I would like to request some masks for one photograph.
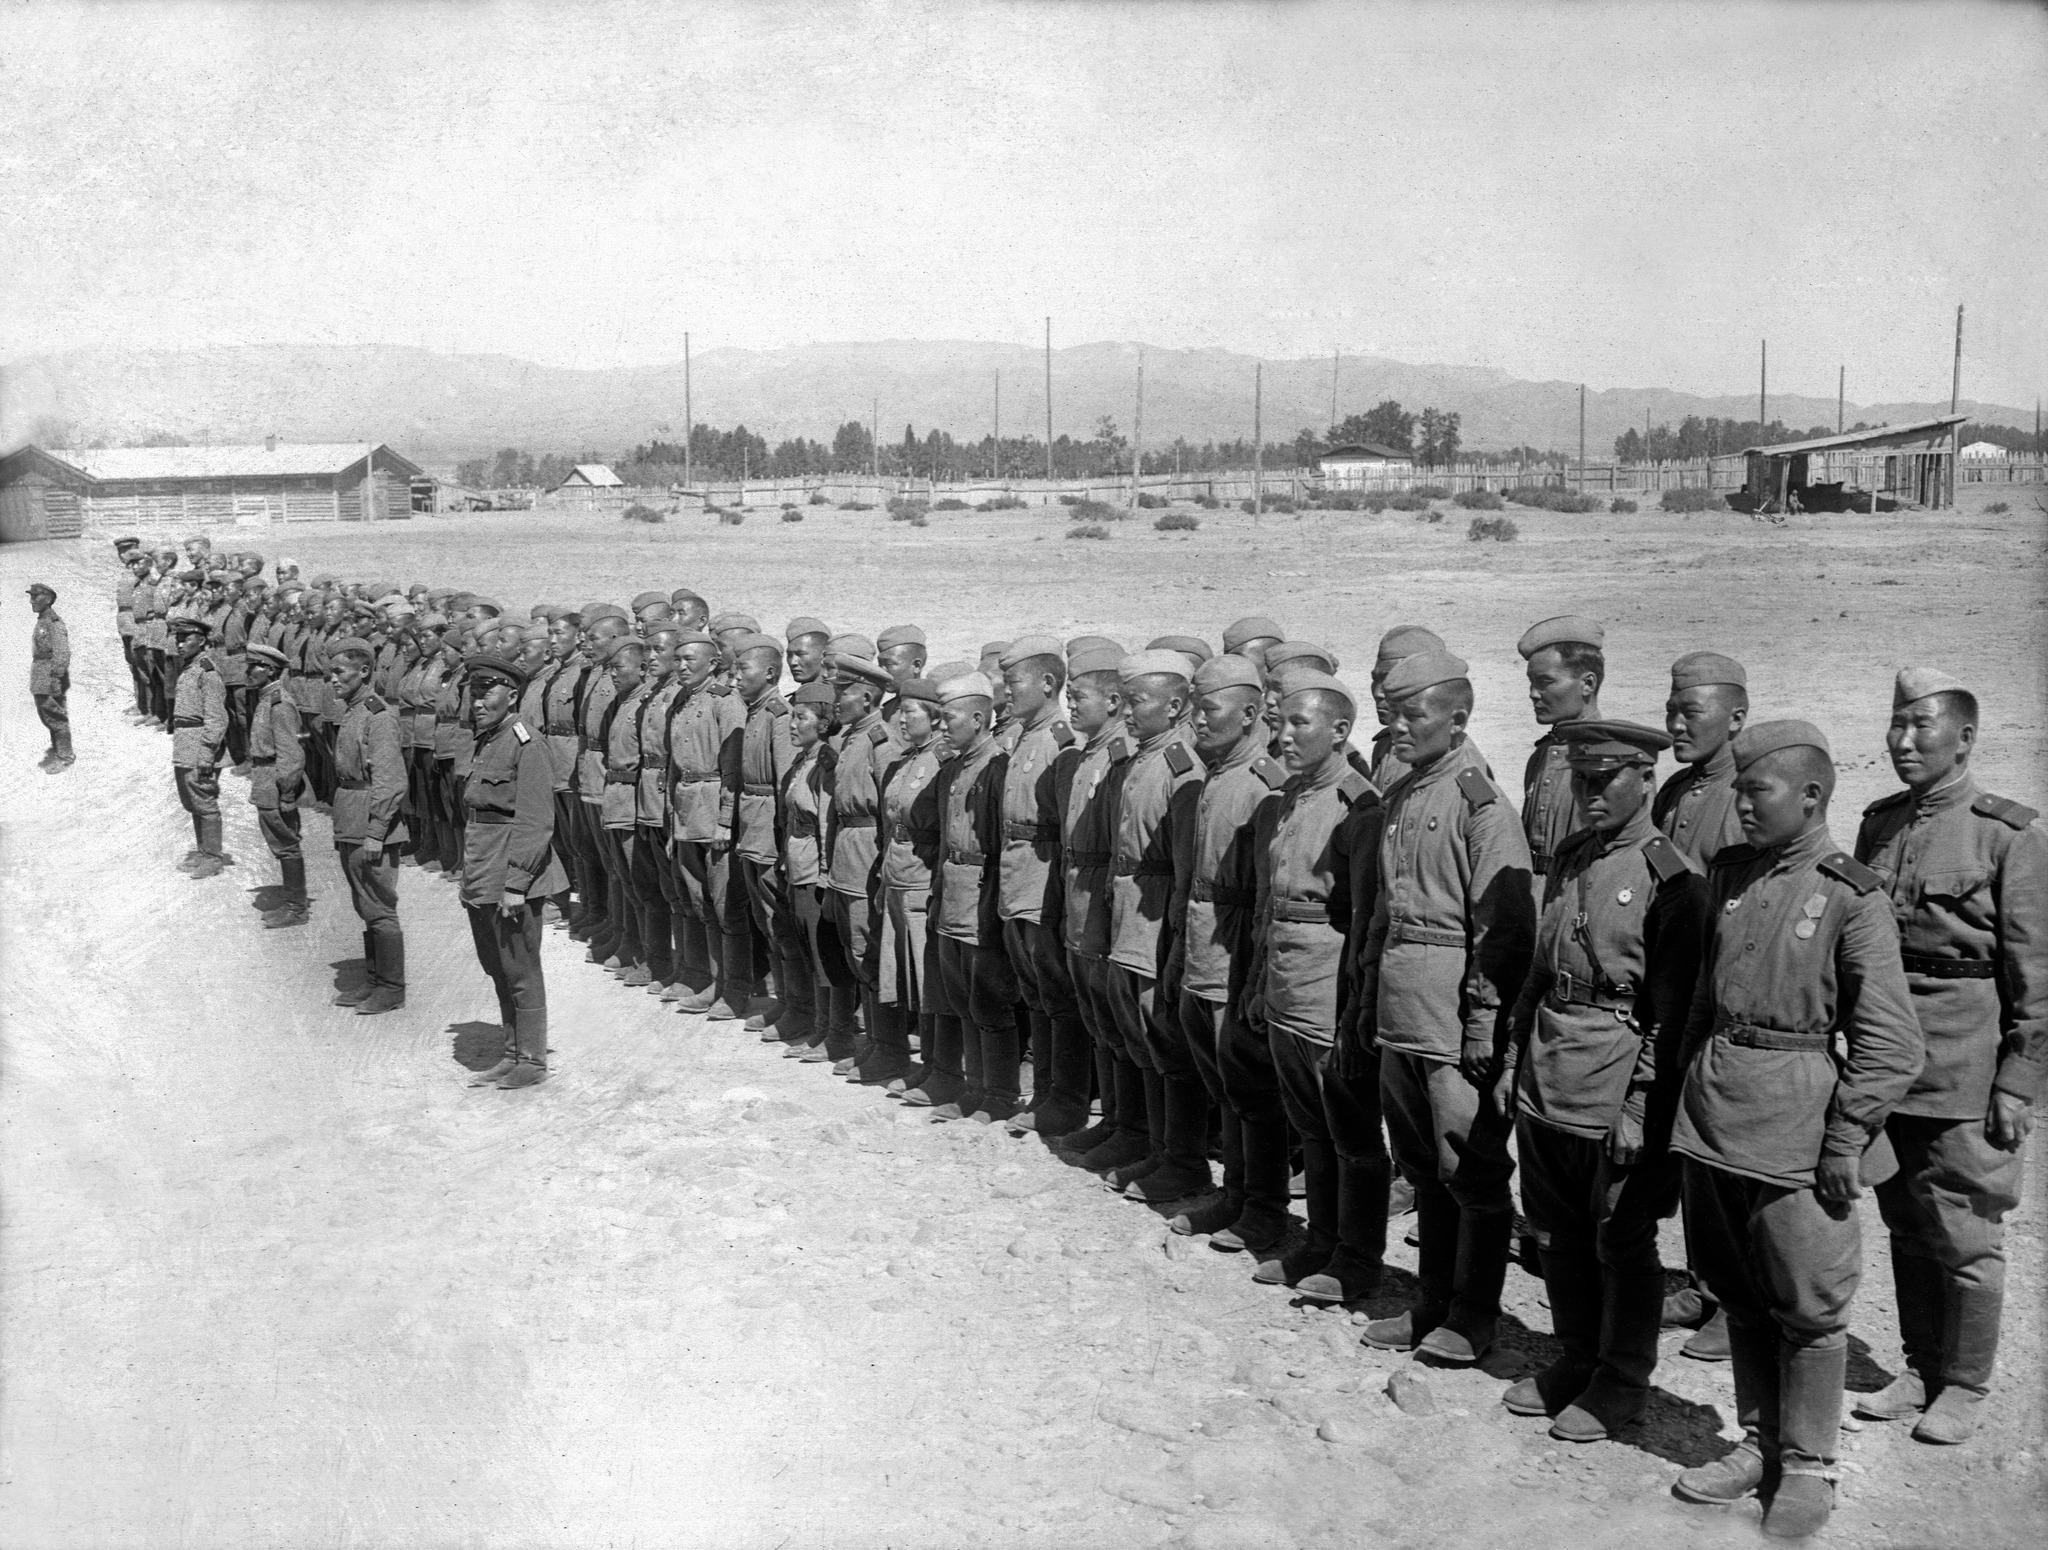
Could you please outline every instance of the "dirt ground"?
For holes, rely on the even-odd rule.
[[[223,781],[233,870],[200,884],[173,869],[190,833],[170,788],[168,738],[126,724],[105,541],[0,549],[0,791],[0,1189],[0,1541],[27,1550],[590,1546],[818,1550],[979,1545],[1257,1550],[1536,1545],[1717,1547],[1756,1543],[1757,1510],[1689,1508],[1668,1495],[1678,1468],[1718,1454],[1734,1431],[1728,1370],[1682,1360],[1670,1333],[1650,1419],[1617,1441],[1573,1449],[1499,1407],[1506,1384],[1549,1358],[1540,1283],[1511,1272],[1506,1337],[1480,1371],[1435,1371],[1358,1345],[1356,1323],[1402,1304],[1414,1258],[1363,1310],[1313,1311],[1029,1143],[973,1126],[935,1126],[723,1026],[680,1017],[593,969],[562,934],[546,943],[557,1076],[516,1095],[463,1085],[490,1058],[492,1002],[449,883],[403,873],[410,999],[400,1014],[361,1020],[326,1003],[360,940],[317,816],[307,819],[316,900],[310,929],[265,933],[253,909],[272,873],[237,779]],[[1107,542],[1066,541],[1056,514],[935,515],[925,530],[813,507],[799,526],[758,511],[742,527],[502,514],[243,535],[305,567],[470,585],[517,606],[688,585],[775,628],[798,611],[869,632],[906,619],[926,625],[936,661],[1030,627],[1141,640],[1264,611],[1336,650],[1357,685],[1384,627],[1426,621],[1474,663],[1477,738],[1512,787],[1532,736],[1513,641],[1538,616],[1586,610],[1609,623],[1610,713],[1656,720],[1671,659],[1707,647],[1745,660],[1758,715],[1810,716],[1831,731],[1842,770],[1835,834],[1847,843],[1862,805],[1894,788],[1881,743],[1896,667],[1933,661],[1977,685],[1987,710],[1979,768],[1990,789],[2046,806],[2048,517],[2025,496],[1967,491],[1961,514],[1804,517],[1773,527],[1733,514],[1574,517],[1516,511],[1516,544],[1467,543],[1464,517],[1207,514],[1193,536],[1122,523]],[[1914,1445],[1897,1426],[1848,1430],[1833,1545],[2003,1547],[2044,1542],[2041,1132],[2016,1217],[2003,1375],[1980,1438],[1958,1451]],[[78,767],[46,779],[26,679],[29,580],[49,579],[74,630]],[[1879,1388],[1899,1364],[1882,1238],[1870,1203],[1851,1388]],[[1436,1413],[1396,1408],[1388,1378],[1419,1373]]]

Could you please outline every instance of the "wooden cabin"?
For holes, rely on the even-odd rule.
[[[1933,509],[1953,506],[1956,466],[1954,429],[1969,417],[1961,414],[1745,450],[1746,473],[1743,504],[1759,515],[1801,510],[1869,510],[1910,506]]]

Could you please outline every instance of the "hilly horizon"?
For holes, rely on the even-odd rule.
[[[61,425],[73,441],[118,444],[161,433],[199,442],[253,442],[272,432],[290,441],[383,441],[445,473],[458,461],[511,445],[533,453],[618,455],[641,441],[678,438],[685,420],[683,363],[587,370],[546,366],[503,355],[457,355],[398,345],[259,345],[180,350],[86,350],[23,359],[0,368],[0,447],[11,447]],[[1044,353],[1033,347],[979,341],[810,344],[773,350],[711,349],[692,356],[690,376],[695,421],[726,429],[741,422],[772,442],[799,435],[827,442],[846,420],[867,422],[877,400],[883,439],[896,440],[905,424],[977,440],[993,428],[997,372],[1001,374],[1001,423],[1006,436],[1045,435]],[[1332,360],[1268,360],[1219,349],[1176,350],[1145,346],[1144,445],[1250,438],[1255,365],[1264,365],[1263,433],[1269,444],[1330,426]],[[1364,355],[1343,357],[1337,378],[1339,419],[1392,397],[1414,412],[1428,406],[1460,413],[1466,449],[1496,452],[1521,445],[1572,453],[1578,446],[1578,384],[1521,380],[1494,368],[1425,365]],[[1139,344],[1101,341],[1053,351],[1054,434],[1087,439],[1102,416],[1133,432]],[[1624,430],[1696,416],[1750,420],[1756,415],[1755,395],[1706,395],[1661,388],[1612,388],[1586,393],[1587,455],[1603,460]],[[1846,422],[1899,423],[1946,412],[1946,399],[1847,405]],[[1797,428],[1835,423],[1833,399],[1772,393],[1769,416]],[[1980,421],[2025,426],[2032,411],[1963,399],[1960,408]]]

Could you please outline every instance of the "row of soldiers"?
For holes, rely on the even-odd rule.
[[[253,610],[266,637],[244,646],[266,747],[278,745],[284,673],[322,673],[337,702],[335,839],[366,933],[374,987],[358,1010],[403,1002],[395,866],[403,849],[460,872],[482,963],[497,985],[509,1046],[488,1080],[528,1086],[545,1076],[542,901],[600,965],[686,1013],[747,1021],[789,1052],[948,1118],[1031,1132],[1309,1301],[1353,1302],[1380,1282],[1394,1166],[1414,1192],[1420,1300],[1363,1330],[1366,1344],[1470,1364],[1492,1344],[1510,1255],[1516,1159],[1562,1355],[1503,1398],[1572,1442],[1608,1437],[1643,1413],[1665,1308],[1656,1224],[1683,1204],[1690,1268],[1724,1315],[1745,1442],[1675,1486],[1698,1502],[1765,1494],[1769,1532],[1797,1538],[1827,1521],[1861,1249],[1855,1200],[1872,1187],[1890,1235],[1908,1371],[1857,1407],[1935,1442],[1967,1439],[1993,1375],[2003,1278],[2002,1234],[2048,1046],[2047,839],[2031,811],[1973,784],[1977,705],[1966,685],[1925,668],[1899,674],[1888,743],[1905,791],[1868,809],[1852,855],[1828,831],[1835,768],[1825,735],[1801,720],[1751,721],[1742,665],[1710,652],[1675,662],[1662,728],[1603,715],[1604,630],[1578,615],[1541,621],[1518,642],[1541,735],[1525,769],[1520,815],[1466,730],[1475,700],[1466,663],[1419,625],[1388,631],[1369,674],[1377,736],[1355,743],[1359,704],[1332,654],[1260,618],[1130,651],[1103,637],[1025,636],[934,667],[914,625],[866,638],[799,617],[778,638],[684,590],[614,604],[538,605],[524,622],[471,593],[285,580]],[[1299,1157],[1307,1233],[1289,1230],[1290,1158]]]

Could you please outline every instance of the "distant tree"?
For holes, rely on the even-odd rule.
[[[1305,467],[1313,465],[1326,449],[1313,430],[1305,427],[1298,432],[1292,447],[1294,466]]]
[[[457,465],[456,482],[460,485],[471,488],[481,488],[489,482],[490,463],[487,459],[478,458],[461,462]]]
[[[1402,408],[1398,401],[1387,399],[1364,414],[1352,414],[1330,430],[1330,445],[1363,442],[1371,442],[1405,452],[1413,452],[1413,434],[1416,417]]]
[[[1418,423],[1419,434],[1413,449],[1418,460],[1428,466],[1442,466],[1454,462],[1460,442],[1460,418],[1457,412],[1440,412],[1432,406],[1424,409]]]
[[[861,471],[870,467],[873,451],[873,439],[867,426],[860,421],[849,421],[841,425],[835,434],[832,450],[832,467],[840,471]]]
[[[184,447],[192,444],[187,438],[168,431],[154,429],[145,432],[131,444],[138,446],[155,448],[166,447]]]

